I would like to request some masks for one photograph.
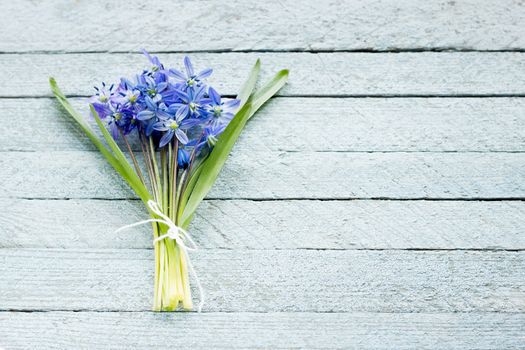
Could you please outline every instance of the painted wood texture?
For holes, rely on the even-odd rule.
[[[348,201],[286,200],[278,201],[220,200],[207,200],[200,207],[190,229],[198,245],[202,249],[326,249],[486,249],[525,250],[525,238],[522,229],[525,225],[525,202],[519,201],[384,201],[368,200]],[[75,200],[0,200],[0,248],[151,248],[151,229],[146,226],[115,234],[114,230],[127,224],[145,219],[145,211],[141,201]]]
[[[462,251],[448,252],[325,250],[256,250],[250,251],[228,250],[194,251],[193,262],[206,292],[205,311],[249,312],[444,312],[525,312],[525,254],[518,252],[472,252]],[[154,272],[153,251],[137,249],[103,250],[64,250],[0,249],[1,292],[0,310],[82,310],[145,311],[150,309]]]
[[[7,349],[47,348],[106,349],[152,348],[158,349],[186,348],[199,349],[236,349],[257,348],[280,349],[300,348],[315,349],[348,349],[350,345],[360,348],[387,349],[434,349],[438,347],[449,349],[473,349],[518,348],[522,347],[525,318],[523,314],[479,313],[278,313],[209,313],[201,314],[189,313],[167,314],[144,313],[64,312],[26,313],[5,312],[0,314],[0,338]],[[173,336],[173,329],[177,329],[177,335]]]
[[[525,10],[521,1],[513,0],[491,1],[487,0],[477,1],[473,0],[421,2],[416,0],[360,2],[356,1],[309,1],[298,4],[292,0],[256,2],[250,1],[229,4],[222,1],[181,1],[174,3],[167,0],[146,4],[139,0],[118,1],[109,3],[102,0],[69,2],[64,0],[56,1],[36,1],[24,0],[1,3],[0,19],[4,29],[0,34],[0,51],[30,52],[35,51],[129,51],[144,46],[151,50],[315,50],[462,49],[493,50],[524,48],[523,26]],[[205,30],[206,23],[213,23],[213,30]]]
[[[244,198],[255,199],[287,199],[300,198],[323,199],[374,198],[438,198],[442,199],[459,198],[525,198],[525,153],[403,153],[303,152],[245,152],[237,146],[233,152],[208,197],[212,199]],[[0,176],[5,182],[0,191],[0,197],[33,198],[96,198],[115,199],[136,197],[98,152],[71,151],[67,152],[0,152]]]
[[[412,53],[339,53],[191,53],[195,68],[213,66],[214,74],[209,80],[222,94],[236,95],[257,58],[263,61],[262,76],[268,79],[280,68],[292,68],[288,84],[278,94],[282,96],[360,96],[437,95],[441,96],[458,95],[525,95],[525,52],[464,52],[438,53],[434,52]],[[54,76],[67,95],[90,95],[94,93],[93,86],[103,81],[118,82],[121,76],[132,76],[142,69],[147,68],[147,61],[142,54],[96,54],[0,54],[0,76],[5,77],[0,87],[0,96],[6,97],[27,96],[51,96],[47,78]],[[183,54],[163,54],[159,56],[165,64],[172,66],[182,66]]]
[[[513,349],[523,347],[525,330],[525,37],[523,33],[525,6],[522,0],[392,1],[242,1],[235,4],[213,0],[179,2],[24,0],[0,3],[0,121],[0,312],[0,349],[215,348],[276,348]],[[201,249],[192,256],[208,296],[204,313],[155,314],[149,311],[154,278],[150,230],[147,226],[116,234],[112,230],[145,217],[140,203],[52,100],[47,79],[52,75],[77,106],[86,111],[84,100],[101,81],[111,82],[146,67],[147,60],[137,51],[142,47],[157,53],[166,64],[181,66],[183,55],[189,54],[197,67],[211,66],[216,70],[211,81],[222,94],[235,95],[257,57],[263,59],[263,81],[280,68],[291,68],[290,83],[248,125],[212,192],[200,207],[190,231]],[[22,116],[29,122],[15,123]]]
[[[249,122],[240,138],[239,145],[246,153],[257,151],[334,151],[425,152],[520,152],[525,151],[525,101],[521,98],[324,98],[276,98],[270,102]],[[10,98],[0,100],[0,109],[7,120],[12,120],[21,115],[30,115],[39,128],[32,123],[21,123],[15,128],[0,128],[0,151],[94,150],[94,147],[53,99],[41,98],[30,98],[26,99]],[[94,122],[88,115],[87,98],[76,98],[71,101],[76,108],[84,113],[94,129],[98,130]],[[301,135],[297,133],[299,122],[301,126]],[[31,135],[31,142],[27,142],[27,135]],[[140,151],[140,146],[136,145],[135,149]]]

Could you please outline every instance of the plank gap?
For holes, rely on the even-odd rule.
[[[215,49],[193,50],[153,50],[148,52],[151,54],[192,54],[209,53],[213,54],[218,53],[315,53],[377,53],[381,54],[386,53],[425,53],[429,52],[436,53],[521,53],[525,52],[525,48],[495,49],[476,49],[456,47],[416,47],[412,48],[389,48],[381,49],[367,48],[345,49],[331,48],[333,49],[237,49]],[[119,50],[47,50],[9,51],[0,51],[0,55],[18,54],[19,55],[41,54],[56,55],[79,54],[143,54],[139,51]]]

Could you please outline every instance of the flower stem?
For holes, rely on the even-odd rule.
[[[145,181],[143,176],[139,165],[126,136],[122,131],[121,128],[118,128],[120,134],[126,145],[138,176],[143,184],[145,185]]]
[[[158,201],[157,194],[156,184],[153,170],[152,165],[151,157],[150,156],[149,145],[145,138],[141,133],[140,136],[141,146],[148,173],[150,182],[150,186],[154,197],[156,201]]]
[[[155,147],[153,141],[153,139],[150,135],[149,140],[149,147],[151,155],[152,167],[155,178],[157,193],[157,202],[159,202],[161,198],[162,189],[161,184],[159,170],[157,165]]]
[[[177,200],[176,202],[177,194],[177,188],[178,166],[178,151],[179,145],[178,140],[175,140],[174,145],[174,149],[172,154],[171,163],[171,176],[170,183],[172,189],[170,199],[170,218],[177,224],[176,220],[177,206]]]
[[[162,208],[165,214],[169,216],[168,197],[168,192],[169,188],[168,183],[168,164],[166,154],[166,150],[167,149],[163,148],[160,153],[161,153],[161,157],[162,179],[162,183],[163,183],[162,187],[163,191],[162,196]]]

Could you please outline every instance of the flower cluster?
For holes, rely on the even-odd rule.
[[[158,58],[143,50],[151,66],[133,79],[121,78],[120,84],[108,86],[104,83],[99,87],[95,87],[96,94],[89,100],[101,119],[106,120],[113,138],[124,137],[133,132],[138,132],[142,140],[151,137],[159,148],[177,144],[179,167],[186,167],[192,150],[192,157],[211,149],[234,115],[240,104],[240,100],[223,98],[214,88],[206,84],[206,80],[212,73],[212,69],[205,69],[196,73],[189,58],[184,57],[184,71],[165,67]]]

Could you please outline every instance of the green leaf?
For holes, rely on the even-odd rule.
[[[127,181],[143,201],[147,201],[149,197],[149,193],[144,193],[142,189],[138,188],[132,179],[132,175],[127,168],[115,155],[111,153],[86,122],[81,114],[76,111],[59,88],[54,78],[49,79],[51,90],[57,99],[68,113],[77,123],[86,135],[117,172]],[[127,165],[129,165],[126,160]]]
[[[239,111],[228,125],[215,145],[213,150],[205,161],[202,166],[202,170],[184,210],[182,217],[182,225],[189,224],[189,220],[195,211],[197,207],[204,198],[211,188],[224,164],[234,144],[241,132],[248,118],[251,108],[251,103],[247,102]]]
[[[195,186],[187,202],[182,215],[181,221],[183,226],[187,227],[193,215],[201,201],[203,200],[213,185],[229,154],[246,123],[260,107],[286,83],[288,76],[288,70],[281,70],[270,82],[266,84],[250,98],[248,102],[239,110],[220,137],[211,153],[202,165],[202,171],[196,181]]]
[[[240,108],[241,108],[247,103],[255,87],[260,71],[261,63],[260,59],[257,59],[256,62],[252,68],[249,75],[247,79],[242,86],[239,93],[236,98],[241,101]],[[179,219],[186,204],[199,177],[202,170],[202,164],[194,171],[182,196],[181,204],[179,208]]]
[[[189,180],[187,186],[186,184],[186,188],[182,194],[180,205],[178,209],[178,213],[177,214],[179,222],[180,220],[182,215],[185,207],[191,194],[192,194],[198,179],[203,169],[203,163],[201,163],[193,172],[193,173]],[[186,229],[189,224],[189,220],[186,221],[188,221],[185,227],[183,224],[183,228]]]
[[[258,58],[250,73],[248,78],[245,82],[241,88],[239,93],[237,97],[241,102],[240,109],[247,102],[254,89],[255,85],[257,81],[260,70],[261,62]]]
[[[124,178],[129,184],[139,197],[145,202],[151,197],[147,189],[138,176],[136,172],[129,163],[126,157],[119,147],[102,122],[98,114],[91,103],[90,105],[91,112],[94,117],[99,128],[106,141],[113,153],[116,159],[120,164],[123,169],[125,170],[125,174]]]
[[[254,115],[260,107],[281,89],[286,83],[288,79],[289,70],[285,69],[280,71],[276,74],[272,80],[255,93],[252,97],[252,109],[250,117]]]

